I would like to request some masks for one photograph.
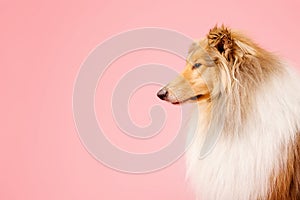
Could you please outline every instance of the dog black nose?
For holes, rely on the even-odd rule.
[[[162,89],[158,91],[157,95],[160,99],[164,100],[167,96],[168,95],[168,91],[164,88],[162,88]]]

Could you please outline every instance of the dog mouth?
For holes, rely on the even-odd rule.
[[[201,99],[205,96],[207,95],[201,94],[194,96],[189,98],[182,101],[171,102],[172,104],[177,105],[190,101],[197,101]]]
[[[202,92],[204,93],[200,94],[187,98],[181,97],[176,95],[176,93],[168,92],[171,91],[165,88],[162,88],[162,89],[158,91],[157,96],[162,100],[169,102],[173,104],[182,104],[186,102],[199,102],[203,100],[209,99],[210,98],[210,94],[208,93]]]

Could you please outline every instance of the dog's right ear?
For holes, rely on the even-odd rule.
[[[222,55],[228,60],[233,49],[233,45],[234,43],[231,32],[228,28],[223,25],[220,27],[215,26],[214,28],[210,30],[208,35],[207,35],[209,47],[214,48]]]

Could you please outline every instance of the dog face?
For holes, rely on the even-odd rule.
[[[249,72],[255,70],[253,66],[245,64],[247,61],[245,55],[247,55],[250,59],[254,58],[255,52],[250,46],[255,46],[251,44],[240,35],[236,33],[233,33],[227,28],[223,26],[219,28],[217,27],[210,30],[210,31],[206,38],[198,42],[193,43],[189,51],[185,67],[183,71],[176,79],[172,81],[159,91],[156,95],[161,99],[176,104],[187,102],[210,102],[215,97],[219,96],[226,91],[230,91],[232,86],[232,82],[237,80],[235,74],[237,67],[244,63],[242,67],[248,67],[243,70]]]
[[[184,69],[180,75],[168,84],[157,93],[158,97],[162,99],[170,102],[174,104],[178,104],[186,102],[197,102],[207,100],[210,98],[210,91],[213,87],[213,81],[216,74],[216,65],[213,61],[207,50],[207,39],[201,40],[203,41],[193,43],[189,51],[188,56],[186,60],[186,65]]]

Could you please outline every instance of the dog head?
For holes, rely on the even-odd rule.
[[[211,101],[214,97],[218,96],[223,92],[230,89],[232,79],[234,79],[234,74],[236,63],[240,61],[245,54],[256,54],[248,41],[243,39],[240,35],[234,33],[226,27],[222,26],[220,27],[213,27],[205,38],[198,42],[194,42],[190,48],[188,54],[185,67],[181,74],[158,92],[157,95],[160,99],[168,101],[174,104],[178,104],[186,102],[204,102]]]

